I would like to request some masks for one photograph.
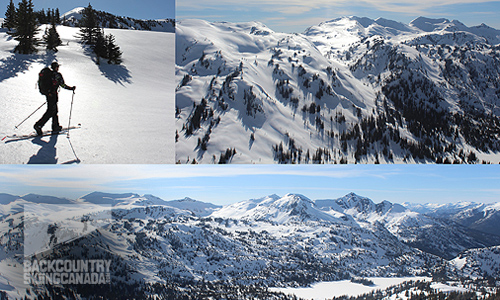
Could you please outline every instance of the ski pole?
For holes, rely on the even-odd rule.
[[[75,93],[73,89],[73,91],[71,104],[70,111],[68,125],[68,131],[67,136],[69,139],[69,132],[71,131],[69,131],[71,119],[72,114],[72,110],[74,98]]]
[[[34,114],[47,103],[47,101],[45,102],[32,113],[29,116],[16,126],[15,125],[15,129],[16,129],[28,119]]]
[[[64,163],[65,164],[74,163],[72,162],[78,163],[82,162],[81,161],[76,154],[76,153],[73,146],[70,138],[68,134],[67,139],[68,141],[75,157],[75,160]],[[68,133],[69,135],[69,131],[68,129]]]

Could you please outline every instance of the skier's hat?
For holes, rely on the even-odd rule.
[[[51,68],[54,69],[60,66],[58,62],[56,61],[55,61],[51,63]]]

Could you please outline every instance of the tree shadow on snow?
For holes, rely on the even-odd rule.
[[[132,83],[131,79],[132,77],[129,70],[125,66],[121,65],[108,64],[106,59],[97,57],[91,47],[86,45],[82,44],[83,49],[86,56],[90,57],[93,62],[99,67],[99,69],[104,76],[115,83],[124,86],[124,84],[130,84]]]
[[[28,70],[30,65],[36,60],[36,57],[32,55],[18,54],[16,53],[8,57],[0,60],[0,82],[13,77],[17,76],[17,74],[22,73]]]
[[[250,138],[249,141],[249,149],[250,151],[253,145],[255,140],[253,139],[255,138]],[[253,133],[252,134],[253,136]]]
[[[48,66],[57,59],[56,58],[55,52],[51,51],[48,51],[44,54],[46,55],[41,56],[41,59],[45,65],[46,66]]]
[[[35,62],[41,62],[46,65],[50,65],[56,58],[54,51],[47,51],[42,54],[30,54],[30,55],[14,53],[9,57],[0,60],[0,82],[13,77],[17,76],[17,74],[22,73],[29,70],[30,65]]]
[[[42,141],[42,137],[37,137],[32,140],[32,143],[42,146],[38,152],[31,157],[27,163],[30,164],[56,164],[57,162],[55,145],[57,144],[58,135],[51,135],[48,142],[43,140]]]
[[[125,66],[121,65],[108,64],[104,59],[101,59],[101,61],[99,65],[98,65],[101,72],[106,78],[112,81],[117,84],[123,85],[132,83],[131,78],[132,78],[130,72]]]

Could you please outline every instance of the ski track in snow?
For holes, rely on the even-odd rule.
[[[105,29],[105,34],[113,34],[119,47],[123,53],[121,65],[95,64],[95,58],[77,41],[78,28],[59,26],[57,28],[63,42],[56,53],[48,52],[40,46],[38,53],[31,55],[19,55],[12,52],[17,43],[4,32],[0,32],[0,97],[2,104],[2,121],[0,125],[0,135],[27,134],[33,131],[33,125],[44,113],[45,105],[17,129],[14,128],[45,101],[45,97],[40,94],[36,85],[38,73],[44,66],[56,60],[61,64],[60,71],[64,78],[66,84],[77,87],[74,95],[71,121],[72,125],[82,124],[82,129],[71,131],[68,139],[66,135],[53,136],[0,144],[0,164],[52,163],[68,163],[75,162],[77,157],[83,163],[174,163],[174,129],[173,113],[175,97],[174,63],[175,34],[171,33],[112,29]],[[72,91],[61,89],[59,93],[59,121],[62,126],[68,125],[72,99]],[[50,119],[43,129],[49,131],[51,124]]]

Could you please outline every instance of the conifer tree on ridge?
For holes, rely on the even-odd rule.
[[[4,24],[3,22],[2,27],[6,28],[10,31],[11,29],[15,28],[16,8],[13,2],[13,0],[10,0],[10,2],[7,8],[5,15]]]
[[[37,51],[36,46],[40,43],[36,35],[39,31],[35,13],[34,13],[32,0],[22,0],[19,4],[15,14],[14,23],[14,31],[9,33],[19,44],[14,48],[14,52],[21,54],[31,54]]]
[[[45,43],[46,43],[46,48],[47,50],[51,50],[55,52],[58,52],[57,47],[61,45],[63,43],[62,42],[58,33],[56,29],[55,20],[53,17],[51,27],[45,30],[45,34],[43,38]]]

